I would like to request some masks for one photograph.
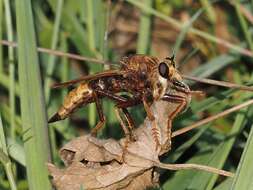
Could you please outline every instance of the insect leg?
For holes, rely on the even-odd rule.
[[[95,101],[96,107],[98,113],[99,119],[100,120],[95,127],[91,130],[91,134],[94,136],[96,136],[97,132],[102,128],[105,123],[106,120],[104,115],[103,112],[101,103],[99,98],[98,97],[96,92],[94,92],[93,95]]]
[[[154,114],[153,114],[151,109],[148,103],[145,99],[144,97],[143,102],[144,108],[147,114],[148,119],[151,121],[152,127],[151,132],[152,130],[152,136],[156,144],[156,149],[157,151],[160,146],[161,145],[160,140],[160,132],[156,123]]]
[[[175,110],[168,115],[167,133],[168,137],[167,139],[168,139],[166,143],[165,144],[166,147],[163,148],[167,151],[171,146],[171,133],[172,123],[173,119],[177,116],[177,114],[183,110],[187,104],[187,101],[185,97],[176,95],[172,95],[166,94],[166,96],[162,98],[163,100],[171,102],[179,103],[179,104]]]
[[[124,131],[126,136],[126,141],[124,144],[122,159],[124,160],[124,156],[127,150],[128,144],[131,141],[135,141],[138,139],[133,135],[132,131],[134,127],[134,122],[130,114],[126,108],[137,104],[141,102],[140,101],[139,99],[134,99],[130,98],[128,102],[123,102],[116,105],[115,108],[116,116],[117,116]],[[126,127],[125,122],[124,124],[123,120],[120,115],[120,111],[122,112],[126,119],[128,123],[128,127]]]
[[[127,109],[129,107],[131,107],[137,105],[141,103],[140,99],[136,98],[132,98],[128,97],[128,101],[126,102],[118,102],[118,104],[116,104],[116,109],[119,111],[121,111],[125,118],[128,124],[128,127],[130,131],[129,132],[129,136],[131,141],[136,140],[136,139],[133,135],[132,130],[134,129],[135,125],[133,120],[130,114]],[[127,134],[126,135],[127,137]]]
[[[116,95],[111,92],[110,92],[103,90],[97,89],[95,90],[97,94],[108,98],[117,102],[123,103],[124,102],[128,102],[128,99],[122,96]]]
[[[125,124],[121,116],[120,115],[120,109],[117,107],[114,108],[116,114],[116,118],[117,117],[124,132],[127,138],[129,138],[130,134],[130,132],[128,128]]]
[[[122,111],[124,115],[125,116],[128,123],[128,125],[130,129],[131,132],[133,130],[135,125],[133,120],[130,114],[126,108],[121,108]]]
[[[110,92],[102,90],[96,90],[96,92],[100,95],[104,96],[113,100],[117,103],[115,107],[115,109],[116,115],[120,122],[122,128],[126,136],[127,137],[128,137],[132,140],[134,140],[134,138],[132,134],[132,130],[134,127],[134,122],[130,114],[127,109],[127,107],[132,107],[132,106],[140,104],[142,102],[137,98],[124,97],[122,96],[116,95]],[[126,119],[128,123],[128,127],[125,125],[123,120],[120,115],[120,112],[122,112]]]

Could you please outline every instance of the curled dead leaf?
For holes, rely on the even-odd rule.
[[[111,139],[98,139],[89,135],[88,135],[74,139],[63,147],[60,151],[60,155],[66,167],[63,169],[59,169],[52,164],[48,164],[48,168],[51,176],[53,177],[52,181],[57,190],[79,190],[83,188],[87,190],[94,189],[112,190],[116,189],[143,190],[149,187],[156,187],[159,183],[159,173],[156,172],[156,167],[175,170],[180,169],[196,169],[198,165],[176,164],[178,165],[160,163],[159,156],[169,151],[171,143],[171,125],[167,124],[171,122],[167,117],[177,110],[180,104],[175,102],[171,102],[160,100],[153,103],[151,107],[155,117],[155,121],[158,126],[158,130],[160,146],[158,148],[153,137],[152,128],[152,122],[147,118],[145,119],[143,124],[133,131],[136,141],[129,142],[127,138],[123,138],[118,141]],[[177,93],[185,97],[189,103],[191,97],[189,94]],[[211,171],[209,167],[200,167],[201,170]],[[230,173],[220,173],[224,175],[230,175]],[[219,171],[214,172],[219,173]]]

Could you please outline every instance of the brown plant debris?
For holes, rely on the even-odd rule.
[[[60,155],[66,167],[63,169],[59,169],[52,164],[48,164],[48,168],[51,176],[53,177],[52,181],[57,190],[79,190],[83,189],[87,190],[96,189],[112,190],[116,189],[139,190],[143,190],[149,187],[154,187],[159,186],[159,174],[156,170],[157,167],[171,170],[188,169],[196,169],[203,170],[227,176],[232,176],[232,173],[205,166],[194,164],[164,164],[159,161],[159,156],[169,151],[171,143],[171,129],[168,128],[170,121],[167,117],[177,110],[181,103],[169,102],[161,100],[160,101],[154,102],[151,108],[155,116],[155,120],[159,128],[158,134],[159,134],[160,147],[157,148],[156,144],[152,135],[152,123],[146,118],[141,126],[134,130],[134,134],[137,140],[133,142],[129,142],[127,138],[123,138],[118,141],[111,139],[104,140],[93,137],[89,135],[79,137],[66,144],[60,151]],[[191,97],[189,94],[177,93],[185,97],[189,103]]]

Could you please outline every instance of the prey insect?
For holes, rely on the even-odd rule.
[[[135,56],[125,57],[120,61],[121,65],[120,69],[109,70],[96,74],[83,77],[82,78],[54,85],[55,88],[64,87],[78,83],[82,83],[72,90],[66,97],[61,107],[55,115],[50,118],[49,122],[53,122],[65,119],[79,107],[95,102],[99,118],[99,121],[96,126],[92,130],[92,134],[95,135],[100,128],[105,124],[105,117],[102,110],[101,101],[102,98],[107,98],[115,102],[115,108],[116,114],[126,135],[127,136],[131,137],[131,132],[134,126],[134,122],[127,108],[140,104],[144,104],[143,105],[148,117],[153,124],[153,131],[155,138],[157,135],[157,127],[155,123],[155,117],[149,106],[155,101],[163,97],[167,89],[180,91],[186,93],[190,93],[189,87],[182,82],[182,78],[175,67],[174,56],[165,58],[162,61],[155,57],[142,55],[133,55]],[[175,101],[182,101],[182,107],[186,106],[186,101],[182,100],[175,96]],[[124,125],[123,118],[121,118],[121,114],[124,116],[127,122],[127,126]],[[124,96],[120,95],[122,92],[126,92],[130,95]],[[157,144],[159,144],[158,136],[157,139]]]

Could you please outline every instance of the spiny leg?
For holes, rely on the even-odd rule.
[[[133,130],[135,125],[133,120],[130,114],[126,108],[119,107],[118,104],[115,108],[116,115],[120,122],[121,126],[123,129],[125,133],[125,135],[128,141],[135,141],[137,140],[133,133]],[[120,114],[120,112],[121,112],[123,116],[124,116],[126,120],[128,125],[126,127],[125,123],[122,118]]]
[[[97,95],[95,91],[94,94],[95,95],[93,95],[96,106],[97,112],[98,112],[99,120],[100,120],[94,128],[92,129],[91,134],[91,135],[96,136],[98,131],[102,128],[105,123],[106,120],[104,115],[103,113],[102,106],[100,100]]]
[[[175,110],[168,115],[167,133],[168,139],[166,143],[165,144],[166,146],[170,148],[171,146],[171,134],[172,122],[173,120],[178,114],[179,113],[184,109],[187,103],[187,101],[185,97],[177,95],[172,95],[166,94],[165,98],[164,96],[163,99],[164,100],[170,102],[172,102],[179,103],[179,104]],[[165,149],[167,149],[166,147]]]
[[[129,134],[126,134],[126,137],[130,139],[128,140],[134,141],[137,139],[133,136],[133,132],[132,132],[135,126],[134,122],[130,114],[127,109],[129,107],[131,107],[140,103],[141,101],[137,98],[128,98],[128,101],[127,102],[123,102],[119,103],[116,105],[116,109],[121,112],[124,116],[128,124],[128,128]]]
[[[130,132],[132,132],[133,128],[134,130],[135,125],[133,120],[128,110],[126,109],[128,108],[121,108],[122,111],[128,123],[128,126],[130,130]],[[130,133],[130,138],[134,138],[133,137],[132,135],[134,134]]]
[[[118,119],[123,130],[127,138],[129,138],[130,134],[130,132],[128,128],[125,124],[121,116],[120,115],[120,109],[117,107],[115,107],[114,110],[116,114],[117,119]]]
[[[115,109],[116,115],[120,122],[122,128],[127,138],[130,138],[130,140],[134,140],[134,138],[132,132],[132,131],[134,127],[134,123],[132,118],[130,114],[127,109],[129,107],[131,107],[137,105],[141,103],[140,99],[139,99],[135,97],[133,98],[120,96],[104,90],[96,90],[96,92],[100,95],[104,96],[110,99],[115,101],[116,103]],[[126,126],[122,118],[121,117],[120,112],[122,112],[124,116],[128,123],[128,126]]]
[[[147,114],[148,119],[151,121],[152,127],[151,132],[152,130],[152,136],[156,144],[156,150],[159,150],[157,149],[161,146],[160,137],[160,133],[158,127],[156,123],[154,114],[153,114],[151,109],[149,105],[148,104],[148,103],[144,98],[143,101],[144,108]]]
[[[129,142],[132,142],[137,140],[138,139],[134,136],[133,131],[134,126],[134,122],[131,116],[126,107],[130,107],[128,106],[135,104],[135,103],[140,100],[130,99],[127,103],[117,104],[115,107],[116,116],[117,116],[124,131],[125,132],[126,140],[124,144],[122,158],[122,160],[124,160],[124,156],[127,150],[127,149]],[[127,120],[128,126],[126,126],[120,114],[120,110],[122,112],[126,120]]]
[[[102,96],[106,97],[117,102],[115,109],[116,117],[117,117],[124,132],[126,136],[126,141],[124,144],[122,159],[124,159],[124,156],[127,150],[128,145],[130,141],[136,140],[134,136],[133,135],[132,130],[134,127],[134,123],[132,118],[127,109],[127,107],[129,107],[140,104],[141,102],[141,100],[139,98],[135,97],[134,98],[119,96],[107,91],[103,90],[97,90],[97,93]],[[128,123],[128,128],[125,124],[120,114],[120,112],[121,110],[126,119]]]

